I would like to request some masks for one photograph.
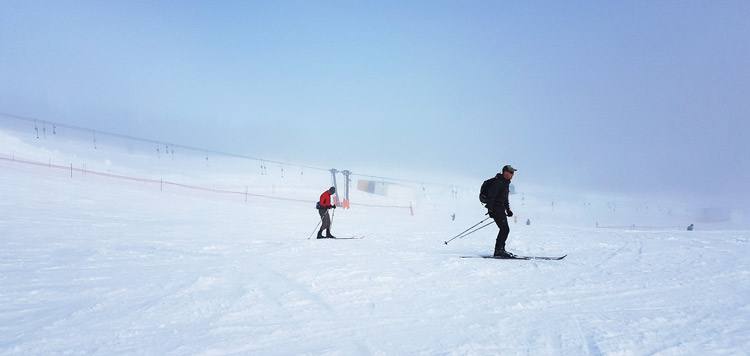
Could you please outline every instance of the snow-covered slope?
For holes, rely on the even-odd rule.
[[[353,205],[351,210],[335,209],[333,233],[339,236],[366,235],[363,240],[308,240],[318,220],[313,201],[330,183],[325,176],[305,178],[305,183],[257,182],[272,198],[227,194],[91,175],[2,160],[0,170],[0,355],[601,355],[744,355],[750,353],[750,231],[709,229],[686,232],[683,227],[651,229],[598,229],[588,223],[575,227],[536,221],[547,215],[531,199],[512,202],[517,215],[532,218],[533,224],[512,223],[508,249],[520,254],[569,255],[563,261],[514,261],[459,258],[491,251],[497,229],[493,226],[447,245],[442,243],[483,218],[473,193],[454,198],[437,195],[419,204],[412,217],[408,209]],[[175,169],[172,176],[192,180]]]

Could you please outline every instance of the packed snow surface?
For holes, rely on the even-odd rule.
[[[515,195],[510,198],[519,221],[512,222],[508,249],[520,255],[568,255],[562,261],[525,261],[460,258],[491,253],[497,229],[494,225],[445,245],[445,241],[484,218],[474,192],[416,205],[412,216],[409,209],[359,205],[333,211],[333,233],[339,237],[366,236],[357,240],[308,240],[319,219],[313,204],[331,182],[309,182],[315,188],[284,189],[284,179],[276,181],[266,197],[234,195],[70,172],[4,160],[0,164],[0,355],[587,355],[748,355],[750,349],[750,233],[745,230],[695,229],[607,229],[540,222],[525,225],[526,216],[537,217],[533,203],[520,205]],[[274,194],[295,199],[274,199]]]

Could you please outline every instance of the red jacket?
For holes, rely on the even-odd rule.
[[[329,191],[325,191],[321,194],[320,198],[319,205],[322,208],[330,208],[334,206],[331,203],[331,195]]]

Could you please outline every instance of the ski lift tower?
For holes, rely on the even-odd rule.
[[[339,201],[338,196],[339,196],[337,184],[336,179],[336,173],[340,172],[339,171],[335,169],[330,169],[329,171],[331,172],[332,176],[333,187],[335,188],[336,192],[333,198],[333,201],[334,205],[339,205]]]
[[[350,178],[351,172],[347,170],[340,172],[345,176],[346,180],[345,191],[345,195],[343,203],[343,207],[346,209],[350,209],[349,200],[349,194]]]

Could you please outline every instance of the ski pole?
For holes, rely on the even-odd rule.
[[[450,242],[457,238],[461,238],[479,230],[491,224],[491,222],[470,232],[467,232],[470,230],[483,223],[491,217],[487,217],[474,225],[465,230],[449,240],[444,242],[446,245]]]
[[[311,238],[322,222],[322,218],[317,224],[316,226],[309,237],[308,238],[308,239],[312,239]]]
[[[335,218],[335,210],[334,208],[330,218],[329,229],[332,229],[333,221],[334,216]]]
[[[475,229],[457,237],[458,238],[462,238],[467,236],[484,228],[492,224],[494,222],[490,222],[486,224]],[[445,242],[446,246],[448,242],[449,242],[456,238],[455,236],[454,238],[450,240]]]
[[[464,234],[468,231],[479,225],[483,223],[488,219],[491,217],[487,217],[479,222],[463,231],[454,237],[450,240],[447,242],[451,241],[456,238],[460,237],[465,236]]]
[[[494,223],[494,221],[491,221],[486,224],[475,229],[459,237],[460,238],[466,237],[467,236],[484,228]]]

